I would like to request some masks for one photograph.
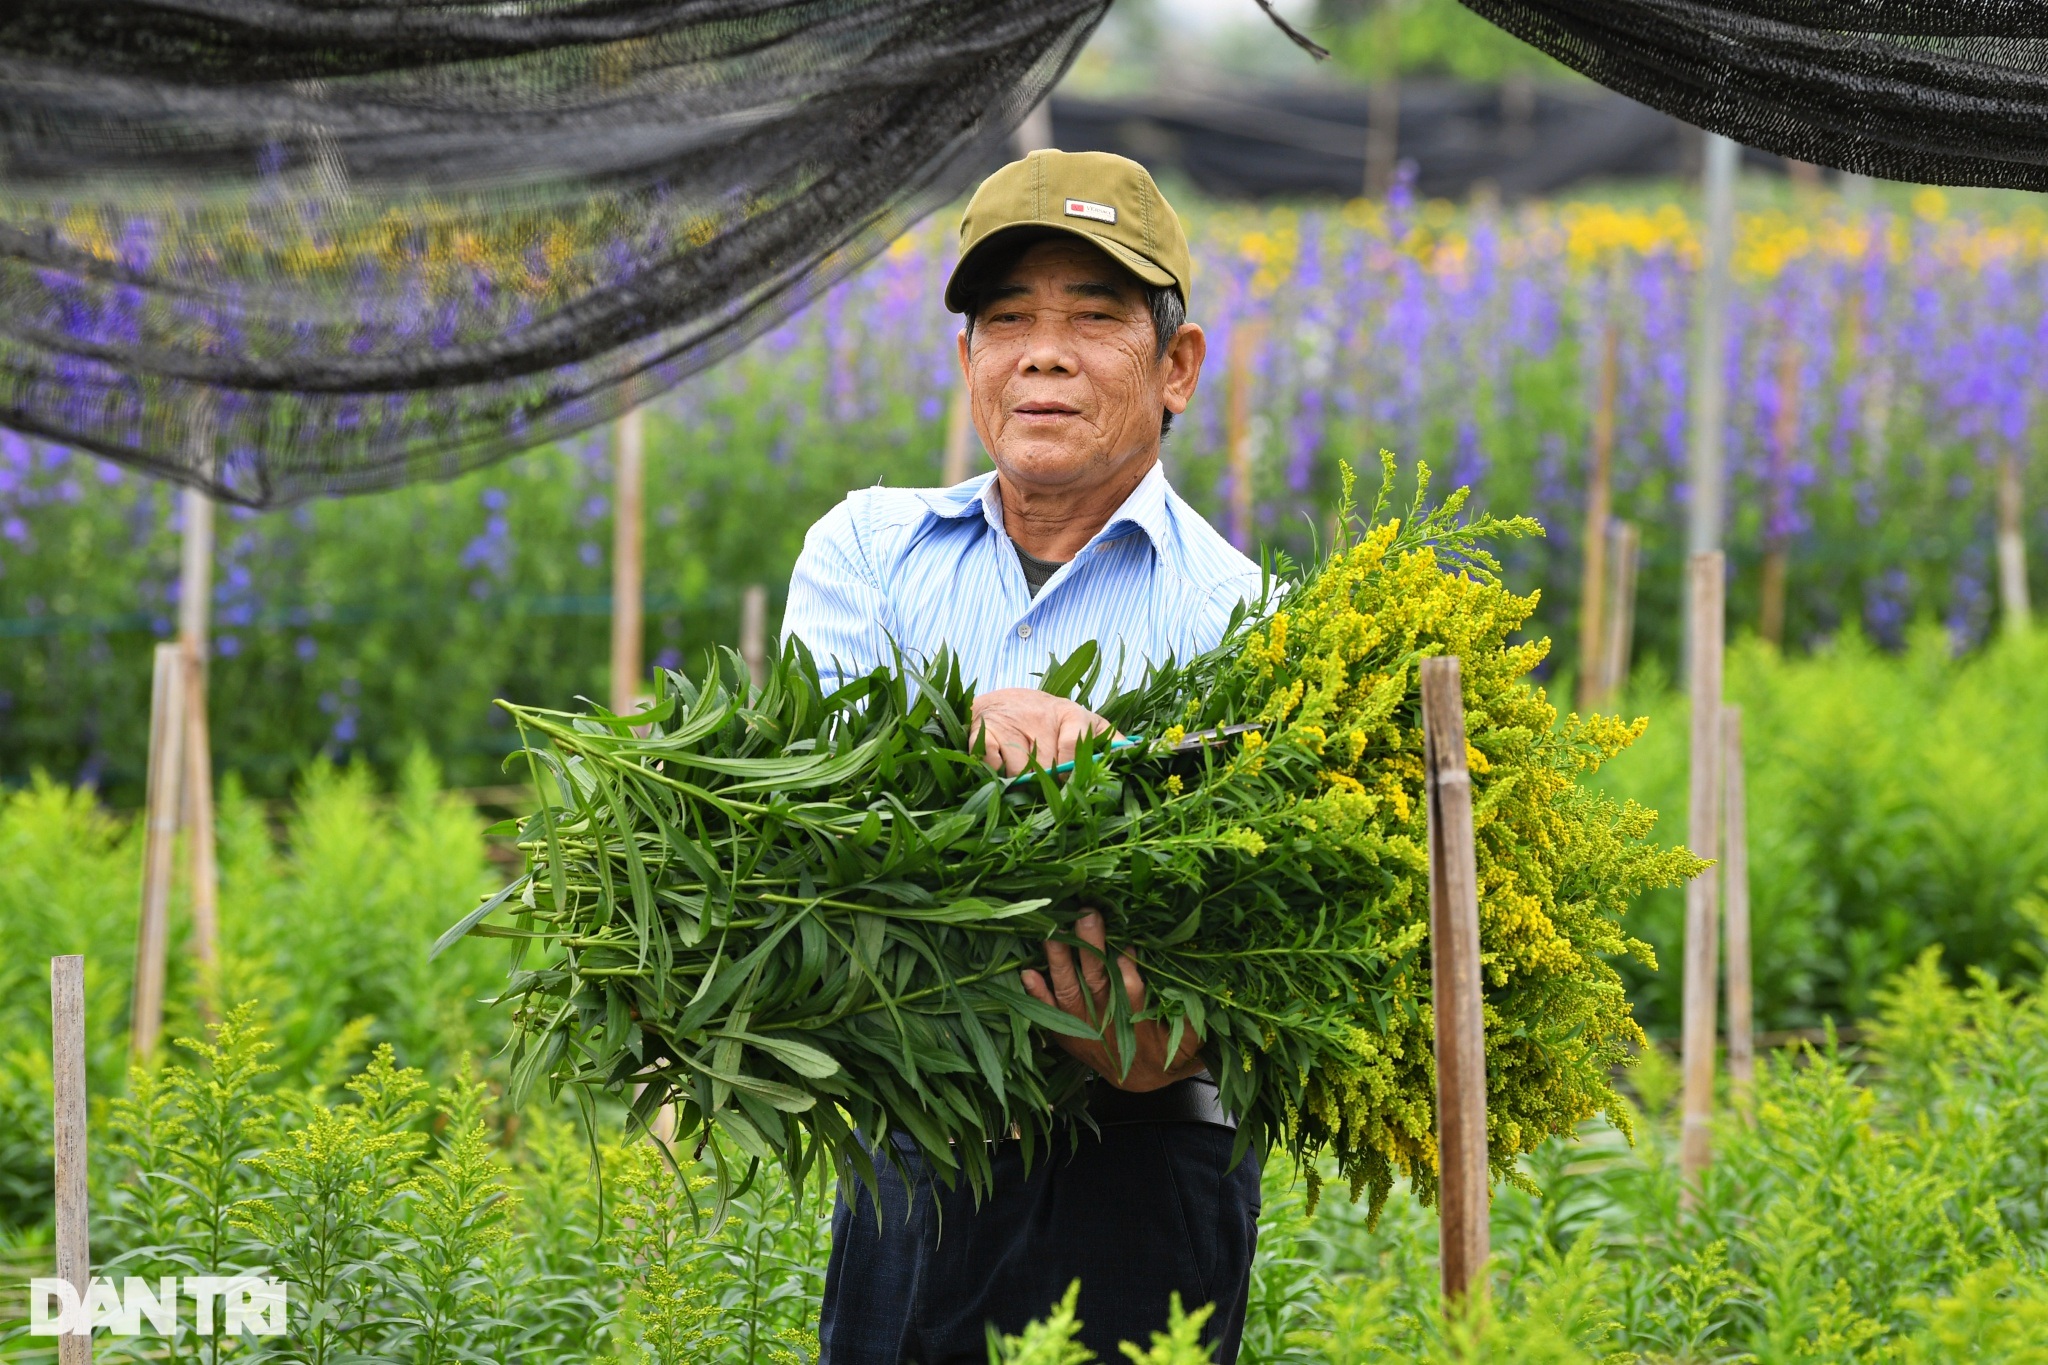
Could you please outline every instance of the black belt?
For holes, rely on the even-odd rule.
[[[1206,1072],[1149,1092],[1126,1092],[1099,1080],[1091,1084],[1086,1107],[1090,1118],[1100,1127],[1147,1123],[1202,1123],[1232,1129],[1238,1126],[1221,1105],[1217,1083]]]

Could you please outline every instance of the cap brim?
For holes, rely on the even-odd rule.
[[[983,236],[961,256],[947,282],[944,297],[945,307],[954,314],[969,311],[964,295],[966,283],[975,277],[971,265],[994,243],[1017,232],[1056,232],[1080,238],[1099,248],[1141,280],[1155,287],[1175,286],[1185,295],[1185,287],[1163,268],[1125,246],[1081,227],[1062,223],[1030,222],[1006,226]]]

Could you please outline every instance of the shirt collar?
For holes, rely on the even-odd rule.
[[[1168,486],[1163,465],[1157,461],[1102,528],[1089,542],[1089,547],[1122,537],[1134,530],[1144,533],[1156,548],[1168,540]],[[918,496],[934,517],[956,521],[979,514],[994,531],[1005,533],[997,475],[991,470],[950,488],[918,490]]]

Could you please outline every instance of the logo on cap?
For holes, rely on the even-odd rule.
[[[1065,200],[1064,215],[1097,221],[1107,224],[1115,224],[1117,217],[1116,209],[1110,206],[1072,198]]]

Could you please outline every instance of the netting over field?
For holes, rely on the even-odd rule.
[[[254,508],[452,474],[615,415],[730,352],[860,263],[925,212],[959,193],[1064,70],[1111,0],[14,0],[0,12],[0,426],[100,454]],[[1897,179],[2048,188],[2048,47],[2037,4],[2014,0],[1740,0],[1466,0],[1471,8],[1612,88],[1758,148]]]
[[[450,474],[613,415],[726,354],[845,274],[965,185],[1065,69],[1109,0],[537,0],[495,5],[456,0],[128,0],[16,0],[0,20],[0,422],[258,507]]]
[[[1605,86],[1747,146],[1855,172],[1909,182],[2048,190],[2048,9],[2036,0],[1522,0],[1460,0],[1466,7]]]

